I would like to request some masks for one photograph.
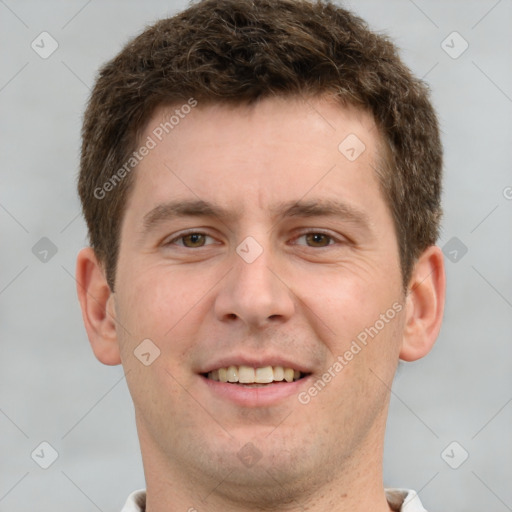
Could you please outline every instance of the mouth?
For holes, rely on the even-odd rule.
[[[275,384],[283,384],[295,382],[307,377],[310,373],[305,373],[291,367],[275,366],[253,367],[244,365],[236,366],[231,366],[219,368],[202,374],[200,374],[208,380],[248,387],[265,387]]]

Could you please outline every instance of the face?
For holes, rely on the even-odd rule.
[[[266,99],[251,108],[199,104],[159,141],[153,132],[173,111],[157,109],[141,139],[151,136],[158,143],[139,164],[122,224],[120,250],[113,301],[121,356],[134,402],[143,454],[171,473],[185,475],[223,488],[248,483],[255,494],[279,479],[283,488],[331,480],[361,457],[373,458],[376,444],[382,441],[390,385],[397,365],[404,322],[402,282],[395,230],[374,171],[378,157],[379,134],[370,115],[354,108],[343,107],[329,99],[316,98],[305,101],[298,99]],[[143,351],[146,365],[135,356]]]

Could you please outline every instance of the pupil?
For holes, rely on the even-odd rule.
[[[203,240],[203,235],[195,233],[196,234],[191,234],[187,236],[189,244],[195,246],[200,245]]]
[[[327,239],[326,235],[319,233],[314,234],[310,235],[310,242],[314,245],[325,245],[326,239]]]

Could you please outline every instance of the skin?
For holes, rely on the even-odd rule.
[[[390,211],[386,205],[374,171],[380,136],[371,115],[352,107],[343,107],[328,98],[265,99],[253,106],[199,105],[140,162],[122,224],[120,250],[114,294],[108,287],[102,267],[89,247],[79,253],[77,265],[78,292],[89,338],[97,359],[106,364],[122,364],[134,403],[147,485],[147,512],[188,510],[227,511],[388,511],[382,480],[383,440],[391,386],[399,358],[410,361],[426,356],[438,334],[443,313],[445,281],[442,254],[438,246],[429,247],[416,262],[407,291],[403,289],[397,241]],[[225,354],[242,353],[257,357],[279,354],[308,369],[312,376],[297,383],[296,392],[266,407],[242,405],[213,392],[199,372]],[[353,340],[397,303],[401,309],[306,405],[298,401],[298,392],[305,392],[350,348]],[[191,215],[163,218],[145,230],[144,219],[158,204],[199,199],[225,209],[228,216]],[[280,204],[310,201],[321,205],[331,199],[342,203],[360,219],[340,214],[284,215],[276,209]],[[347,135],[355,133],[367,148],[355,161],[349,161],[337,148]],[[161,350],[157,360],[145,367],[133,352],[147,337]],[[263,251],[252,263],[246,263],[235,249],[250,235]],[[140,140],[145,140],[169,111],[157,108]],[[248,442],[259,458],[249,468],[237,454]],[[206,237],[178,238],[189,233],[204,233]]]

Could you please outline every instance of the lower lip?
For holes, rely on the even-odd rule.
[[[291,396],[298,396],[300,390],[306,383],[310,377],[310,375],[296,381],[290,382],[278,382],[269,384],[259,387],[253,387],[236,384],[226,383],[209,379],[201,375],[201,379],[205,382],[211,392],[238,405],[245,407],[266,407],[274,405]]]

